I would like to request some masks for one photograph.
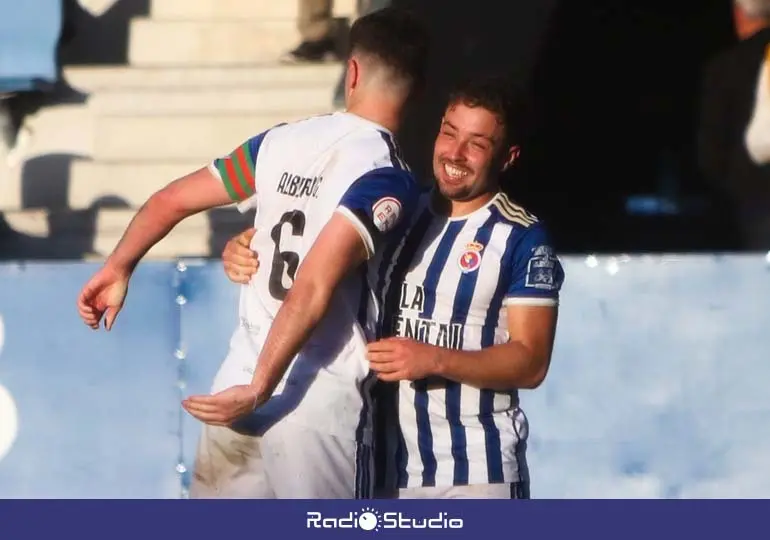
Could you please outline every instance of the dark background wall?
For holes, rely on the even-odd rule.
[[[730,250],[734,246],[732,220],[723,200],[702,182],[695,168],[694,139],[701,69],[713,54],[733,43],[730,0],[707,0],[685,6],[663,1],[565,0],[475,0],[471,2],[424,0],[394,0],[393,4],[412,8],[428,21],[435,40],[429,88],[409,114],[408,130],[401,134],[404,151],[417,170],[429,176],[431,147],[450,84],[462,75],[494,71],[507,72],[531,93],[533,121],[530,139],[525,142],[520,163],[504,181],[516,199],[547,221],[563,252],[599,251]],[[629,195],[669,195],[681,205],[678,213],[631,213],[625,209]]]

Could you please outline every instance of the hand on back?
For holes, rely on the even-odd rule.
[[[249,248],[251,241],[256,231],[254,228],[249,228],[230,239],[226,245],[223,251],[222,257],[225,273],[230,280],[236,283],[243,284],[247,284],[259,268],[259,263],[258,254]]]

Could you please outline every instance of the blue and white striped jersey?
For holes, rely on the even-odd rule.
[[[408,233],[392,250],[390,266],[381,272],[383,311],[381,321],[383,334],[411,338],[437,346],[463,350],[476,350],[509,341],[506,307],[513,305],[553,306],[557,304],[564,273],[541,222],[500,192],[491,202],[469,215],[459,218],[449,218],[432,213],[429,194],[423,196]],[[528,424],[515,389],[505,392],[484,390],[438,378],[414,382],[403,381],[398,386],[399,449],[396,456],[399,487],[443,486],[520,481],[528,478],[524,453],[528,431]]]

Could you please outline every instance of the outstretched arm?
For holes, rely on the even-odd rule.
[[[328,309],[335,290],[345,276],[360,266],[368,257],[367,249],[358,231],[346,217],[336,213],[322,232],[299,269],[294,283],[290,289],[274,321],[259,358],[252,382],[257,402],[264,402],[270,397],[293,359],[307,340]]]
[[[240,417],[249,413],[269,399],[294,358],[328,310],[334,291],[347,274],[358,267],[375,253],[386,237],[392,238],[402,217],[408,215],[418,196],[418,186],[409,172],[388,168],[364,174],[347,192],[333,216],[323,229],[300,266],[296,278],[274,320],[257,364],[251,384],[232,387],[212,396],[192,396],[183,402],[184,407],[196,418],[213,425],[230,425]]]
[[[85,324],[96,330],[104,317],[105,329],[110,330],[125,300],[130,278],[137,264],[151,248],[161,240],[183,219],[196,213],[236,201],[242,202],[245,209],[254,199],[255,191],[254,178],[256,158],[266,132],[247,141],[226,157],[215,160],[209,165],[174,181],[151,196],[134,217],[112,254],[107,259],[104,266],[89,281],[82,290],[77,301],[78,311]]]
[[[366,246],[357,228],[342,214],[336,212],[323,230],[298,270],[296,278],[274,320],[264,346],[258,360],[251,384],[233,387],[213,396],[193,396],[183,401],[183,405],[195,418],[213,425],[229,425],[238,418],[252,411],[269,399],[294,358],[328,309],[334,291],[346,275],[365,261],[368,257]]]
[[[151,196],[136,214],[113,252],[108,258],[105,264],[114,267],[130,274],[141,259],[151,248],[161,240],[182,220],[197,213],[213,208],[230,204],[232,200],[221,180],[213,174],[209,167],[205,167],[172,182]]]
[[[79,314],[84,323],[93,329],[97,329],[104,318],[105,329],[110,330],[124,303],[130,278],[137,264],[151,248],[161,240],[183,219],[198,212],[232,202],[222,182],[207,168],[203,168],[173,182],[150,197],[133,218],[118,244],[103,266],[82,289],[77,301]]]

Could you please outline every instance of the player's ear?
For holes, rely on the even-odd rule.
[[[521,150],[519,145],[511,145],[505,152],[502,171],[507,171],[515,162],[518,158]]]
[[[359,85],[361,75],[360,68],[360,64],[355,57],[352,56],[347,62],[346,81],[346,89],[349,94],[353,90]]]

